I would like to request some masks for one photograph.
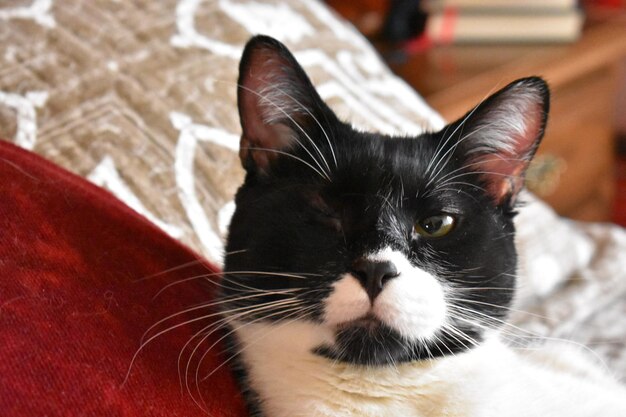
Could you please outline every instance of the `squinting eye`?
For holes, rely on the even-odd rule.
[[[440,214],[438,215],[432,216],[422,219],[415,223],[414,228],[415,232],[425,237],[441,237],[447,235],[453,228],[455,224],[455,218],[447,214]]]

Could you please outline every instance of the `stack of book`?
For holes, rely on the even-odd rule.
[[[439,44],[456,43],[520,43],[553,42],[572,42],[580,36],[584,18],[576,0],[431,0],[426,2],[429,15],[426,27],[426,35],[432,41]]]

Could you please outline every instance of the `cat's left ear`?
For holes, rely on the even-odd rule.
[[[549,108],[549,90],[545,81],[537,77],[530,77],[515,81],[489,97],[462,118],[447,128],[456,156],[461,159],[468,170],[473,171],[478,175],[488,195],[496,205],[512,208],[519,192],[523,185],[525,172],[539,145],[545,130]]]

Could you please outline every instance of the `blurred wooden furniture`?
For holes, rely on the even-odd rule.
[[[622,19],[590,25],[577,43],[564,45],[521,45],[453,46],[437,47],[408,56],[404,62],[389,62],[392,69],[424,96],[426,100],[449,121],[458,118],[492,92],[517,78],[538,74],[548,81],[552,89],[552,107],[546,136],[539,152],[540,156],[531,176],[530,187],[561,214],[575,219],[601,221],[610,220],[614,179],[613,170],[613,123],[615,108],[615,91],[619,64],[626,59],[626,22]]]

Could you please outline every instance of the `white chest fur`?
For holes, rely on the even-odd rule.
[[[626,416],[626,390],[591,366],[572,349],[559,350],[557,355],[522,355],[503,345],[496,338],[469,352],[441,359],[381,368],[363,367],[336,363],[311,353],[311,348],[332,341],[332,335],[319,326],[307,323],[285,324],[250,324],[241,326],[236,333],[245,348],[242,354],[249,371],[249,383],[262,399],[261,407],[266,417],[283,417],[312,416],[337,417],[360,416],[366,417],[479,416]]]

